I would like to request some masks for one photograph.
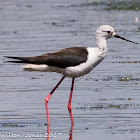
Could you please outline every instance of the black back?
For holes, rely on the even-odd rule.
[[[22,63],[39,64],[46,64],[50,66],[55,66],[61,68],[65,68],[70,66],[74,66],[78,65],[87,61],[87,54],[88,56],[87,48],[85,47],[72,47],[74,48],[69,48],[63,49],[60,51],[54,53],[50,53],[39,56],[31,57],[6,57],[8,58],[17,59],[21,61],[7,61],[9,62]]]

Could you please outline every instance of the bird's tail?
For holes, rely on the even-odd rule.
[[[29,63],[29,61],[28,57],[18,57],[8,56],[4,56],[4,57],[12,59],[17,59],[14,61],[4,61],[6,62],[19,63]]]

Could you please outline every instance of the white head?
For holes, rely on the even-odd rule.
[[[114,36],[115,35],[116,35],[115,31],[114,30],[111,26],[107,25],[103,25],[99,27],[96,32],[96,37],[102,37],[106,39],[106,40]]]
[[[103,40],[103,38],[107,40],[107,39],[112,38],[114,37],[119,38],[123,40],[125,40],[132,43],[139,44],[132,41],[126,39],[116,34],[114,30],[111,26],[107,25],[103,25],[99,27],[96,32],[96,39],[102,38]]]

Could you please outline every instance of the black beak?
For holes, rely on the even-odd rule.
[[[116,34],[117,35],[113,35],[117,38],[119,38],[126,41],[136,44],[138,44],[138,43],[128,40]]]

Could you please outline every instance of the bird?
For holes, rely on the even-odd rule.
[[[38,56],[28,57],[3,56],[12,59],[17,59],[13,61],[7,61],[5,62],[21,63],[25,63],[25,65],[23,65],[23,69],[29,71],[51,72],[61,73],[62,77],[60,80],[52,90],[45,98],[45,104],[47,121],[47,125],[51,124],[50,123],[49,114],[48,103],[50,98],[54,92],[65,78],[66,77],[72,78],[72,82],[71,87],[68,104],[68,109],[71,120],[71,123],[74,124],[74,121],[72,113],[72,108],[71,104],[73,92],[75,78],[86,75],[87,74],[92,70],[106,57],[107,51],[107,40],[111,38],[118,38],[135,44],[139,44],[137,43],[129,40],[122,37],[117,34],[116,33],[114,29],[109,25],[101,25],[97,30],[95,34],[96,47],[77,47],[65,48],[59,51],[53,53],[49,53]]]

